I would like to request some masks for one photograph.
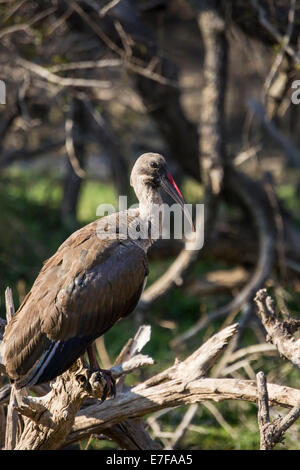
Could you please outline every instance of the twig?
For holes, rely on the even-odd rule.
[[[198,257],[198,251],[194,250],[187,250],[183,249],[165,273],[148,288],[143,293],[137,308],[142,310],[147,309],[155,302],[162,298],[164,296],[175,286],[182,286],[189,271]]]
[[[73,138],[73,132],[74,122],[72,118],[73,117],[68,117],[65,121],[65,147],[71,164],[74,171],[79,178],[84,178],[86,174],[84,170],[80,166],[78,158],[77,159]]]
[[[20,0],[19,2],[13,5],[12,6],[4,16],[3,14],[2,22],[4,23],[16,13],[23,5],[23,4],[27,2],[27,0]]]
[[[210,412],[215,418],[219,425],[223,427],[228,434],[234,438],[237,434],[234,430],[226,421],[222,415],[213,403],[209,402],[204,402],[203,404]]]
[[[50,67],[51,72],[54,73],[67,71],[71,70],[86,69],[90,69],[112,67],[119,67],[122,65],[122,61],[119,59],[103,59],[99,60],[84,61],[76,62],[72,62],[64,64],[62,64]]]
[[[51,7],[45,10],[44,10],[36,15],[27,23],[10,26],[0,31],[0,39],[9,34],[12,34],[18,31],[24,31],[33,36],[35,34],[32,28],[33,24],[34,24],[55,12],[56,11],[56,7]]]
[[[188,409],[184,415],[180,423],[176,429],[171,439],[170,446],[172,450],[184,436],[190,425],[198,410],[198,404],[192,404]]]
[[[249,108],[254,112],[256,117],[261,121],[266,128],[269,133],[282,148],[287,156],[289,164],[292,167],[300,168],[300,155],[298,150],[288,138],[276,127],[275,123],[267,118],[266,112],[262,105],[254,100],[249,100],[248,103]]]
[[[44,143],[39,147],[35,149],[31,150],[22,149],[14,150],[8,150],[2,153],[0,160],[0,169],[5,168],[13,162],[17,160],[29,160],[37,157],[47,153],[53,150],[58,150],[65,144],[65,140],[60,140],[52,142],[54,141]]]
[[[28,70],[40,76],[50,82],[64,87],[94,87],[98,89],[104,90],[108,89],[112,86],[110,81],[91,79],[78,78],[62,77],[58,76],[46,69],[46,68],[22,58],[16,58],[16,63]]]
[[[127,68],[135,72],[152,80],[162,84],[171,86],[178,89],[178,84],[172,80],[165,77],[156,72],[154,72],[141,60],[136,57],[131,57],[131,59],[126,61],[126,52],[115,43],[110,38],[98,25],[95,21],[93,21],[87,13],[75,2],[71,1],[70,4],[71,8],[88,24],[91,29],[101,40],[105,45],[119,56],[126,64]]]
[[[264,102],[265,102],[272,83],[277,73],[286,52],[286,48],[288,47],[293,29],[295,17],[296,0],[290,0],[290,7],[288,15],[288,24],[285,36],[283,38],[280,51],[276,56],[275,60],[267,77],[264,84]]]
[[[251,0],[251,3],[258,13],[258,19],[260,23],[263,27],[271,36],[274,39],[280,44],[284,44],[284,38],[269,21],[266,16],[265,10],[259,5],[258,0]],[[292,58],[296,65],[300,63],[300,55],[290,46],[287,43],[285,46],[285,52]]]
[[[99,14],[102,18],[103,17],[113,8],[121,1],[119,0],[111,0],[111,1],[106,4],[108,5],[106,5],[100,9]]]
[[[202,296],[213,295],[221,292],[228,291],[232,291],[237,288],[240,287],[247,282],[249,278],[249,275],[245,268],[237,267],[232,269],[224,270],[211,271],[197,279],[189,281],[186,285],[185,292],[190,295],[197,296]]]
[[[264,343],[266,344],[258,344],[249,346],[238,350],[232,353],[228,359],[227,363],[229,364],[241,359],[243,357],[255,354],[260,354],[266,352],[272,352],[276,351],[276,347],[270,344]]]
[[[11,321],[13,316],[15,313],[15,307],[14,307],[12,291],[10,287],[7,287],[5,291],[5,296],[6,310],[6,314],[7,324]]]
[[[155,363],[153,359],[146,355],[138,354],[123,363],[119,365],[113,366],[110,370],[114,377],[117,378],[124,375],[129,373],[136,369],[146,365],[152,365]]]
[[[141,366],[154,364],[153,359],[139,353],[149,341],[151,336],[151,326],[142,324],[133,338],[129,340],[118,356],[111,370],[115,378],[118,378],[116,387],[117,393],[121,393],[128,389],[124,384],[125,374]],[[117,443],[122,449],[133,450],[158,449],[162,447],[152,439],[147,432],[145,422],[140,418],[138,419],[128,419],[109,428],[105,431],[106,435]]]
[[[61,16],[61,17],[57,19],[53,25],[47,30],[46,34],[48,37],[53,34],[54,31],[58,28],[70,17],[72,13],[72,9],[70,8],[68,8]]]

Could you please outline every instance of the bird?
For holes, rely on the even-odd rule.
[[[115,395],[115,382],[110,372],[100,368],[93,345],[94,341],[109,330],[116,322],[130,314],[135,308],[143,291],[149,271],[147,255],[147,251],[157,238],[149,229],[154,222],[153,208],[162,204],[161,189],[169,194],[180,206],[192,225],[191,215],[185,209],[185,201],[168,168],[165,158],[159,153],[145,153],[136,160],[131,173],[130,182],[139,201],[138,208],[108,215],[96,220],[74,232],[63,242],[54,255],[46,261],[27,295],[5,330],[1,351],[7,374],[12,384],[18,389],[51,381],[68,369],[81,356],[87,351],[91,368],[102,372],[107,383],[107,396]],[[127,215],[127,228],[144,223],[149,227],[145,237],[121,236],[121,216]],[[115,219],[115,237],[103,238],[101,234],[108,235]]]

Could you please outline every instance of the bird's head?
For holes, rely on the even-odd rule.
[[[195,231],[193,222],[189,212],[186,207],[184,199],[168,168],[165,158],[161,154],[155,153],[144,153],[136,161],[131,172],[130,183],[138,196],[144,190],[147,194],[147,188],[151,187],[154,191],[158,191],[161,189],[171,196],[174,201],[179,204],[182,210],[191,224],[193,231]]]

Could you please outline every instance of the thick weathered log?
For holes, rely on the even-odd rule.
[[[71,368],[55,380],[51,387],[51,391],[46,395],[40,398],[30,397],[25,397],[20,405],[15,409],[24,416],[24,429],[18,444],[14,450],[44,450],[57,449],[64,441],[69,432],[72,427],[75,417],[84,399],[90,397],[101,399],[104,391],[105,381],[99,372],[93,373],[85,366],[80,358]]]

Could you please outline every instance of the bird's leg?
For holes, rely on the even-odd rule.
[[[111,396],[115,397],[116,393],[116,385],[115,380],[110,371],[108,370],[101,369],[97,359],[93,344],[91,344],[87,347],[87,351],[89,359],[91,369],[97,371],[101,372],[101,373],[104,378],[106,382],[102,399],[103,402],[105,400],[107,396]]]
[[[96,370],[101,370],[96,355],[94,347],[94,344],[92,343],[87,347],[88,359],[89,357],[90,366],[93,370],[98,371]]]

